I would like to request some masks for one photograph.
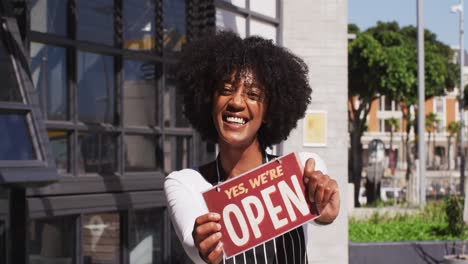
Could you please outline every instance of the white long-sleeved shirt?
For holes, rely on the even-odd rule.
[[[182,170],[173,172],[166,177],[164,184],[164,188],[171,219],[177,235],[182,244],[185,251],[190,258],[196,263],[205,263],[200,257],[197,249],[194,244],[192,233],[196,217],[209,212],[203,198],[202,193],[213,187],[200,173],[197,169],[184,169]],[[322,173],[327,174],[327,169],[323,160],[316,153],[302,152],[298,155],[303,167],[309,158],[315,159],[315,170],[321,171]],[[305,243],[302,250],[305,253],[306,251],[308,224],[302,226],[304,236],[296,235],[298,240],[301,236]],[[287,232],[285,236],[288,234],[294,244],[294,237]],[[287,259],[289,249],[284,251]],[[276,256],[276,239],[274,241],[275,247],[274,251]],[[292,247],[292,255],[296,255],[294,251],[294,247]],[[304,253],[305,264],[307,262],[305,255]],[[290,234],[295,234],[292,230]]]

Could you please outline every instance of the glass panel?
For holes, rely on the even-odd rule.
[[[227,11],[217,8],[216,13],[216,26],[220,29],[226,30],[230,30],[237,33],[241,38],[245,38],[246,36],[246,19],[242,15]]]
[[[2,219],[0,219],[0,263],[6,263],[6,228],[5,221]]]
[[[30,24],[31,30],[36,31],[55,34],[64,36],[67,35],[67,0],[28,0],[28,5],[30,8]]]
[[[172,52],[180,51],[182,46],[186,43],[186,24],[185,17],[186,19],[185,8],[185,0],[163,0],[163,12],[164,42],[164,51],[167,55]]]
[[[126,135],[124,138],[125,140],[125,159],[126,163],[125,168],[126,171],[148,171],[156,169],[156,143],[155,136]]]
[[[80,132],[78,139],[80,154],[78,160],[78,173],[89,173],[112,174],[117,170],[117,143],[116,136],[106,134],[94,133]]]
[[[246,6],[246,1],[244,0],[222,0],[229,3],[230,3],[239,7],[245,8]],[[256,1],[258,0],[254,0]]]
[[[190,163],[190,152],[191,150],[189,137],[175,136],[166,136],[164,144],[164,169],[167,174],[175,170],[179,170],[181,169],[188,168]]]
[[[150,50],[154,49],[156,44],[155,41],[155,0],[125,0],[123,3],[123,25],[124,47],[128,49],[139,50]]]
[[[31,160],[36,159],[36,155],[33,146],[31,137],[28,128],[28,124],[25,116],[21,115],[13,114],[0,114],[0,160]]]
[[[190,125],[184,114],[183,101],[183,96],[180,91],[176,87],[176,79],[175,81],[176,67],[173,65],[168,65],[167,69],[165,86],[163,94],[164,110],[164,126],[169,127],[189,127]]]
[[[277,29],[274,25],[267,23],[262,22],[254,19],[251,19],[250,28],[250,34],[251,36],[256,35],[260,36],[264,38],[273,40],[273,43],[276,43],[277,33]]]
[[[161,66],[150,63],[135,61],[124,61],[124,85],[123,83],[124,96],[123,102],[124,106],[124,125],[129,126],[153,126],[159,123],[158,120],[158,98],[157,87],[159,79],[161,75]]]
[[[114,23],[113,19],[114,7],[113,0],[97,0],[89,1],[84,0],[80,1],[76,1],[77,31],[77,39],[91,41],[109,45],[114,45]]]
[[[164,209],[160,208],[153,209],[139,210],[130,213],[131,222],[129,239],[130,253],[130,264],[156,264],[163,263],[164,219]],[[171,263],[177,263],[176,261]]]
[[[55,218],[32,220],[30,227],[30,234],[29,249],[30,247],[29,263],[34,264],[57,263],[70,264],[74,263],[74,252],[76,247],[75,242],[76,235],[75,234],[75,217],[55,217]]]
[[[6,221],[9,217],[9,191],[8,189],[1,186],[0,187],[0,263],[7,263],[6,260],[7,237],[8,232],[7,231]]]
[[[83,264],[120,264],[120,240],[121,242],[120,233],[120,215],[117,213],[100,213],[98,214],[84,215],[82,223],[83,223],[82,229],[83,235]]]
[[[261,14],[274,18],[276,18],[276,6],[277,0],[253,0],[255,1],[250,1],[250,10],[254,11]]]
[[[70,162],[69,153],[69,134],[65,131],[48,131],[48,134],[50,142],[50,146],[52,150],[54,157],[55,157],[56,167],[59,173],[64,173],[69,172],[69,160]]]
[[[0,35],[0,51],[0,78],[2,82],[2,86],[0,90],[0,101],[11,101],[20,102],[22,101],[22,97],[19,89],[17,76],[13,66],[9,51],[7,49],[4,42],[3,35]],[[2,27],[0,27],[0,30],[2,30]]]
[[[194,264],[191,260],[187,255],[180,241],[177,236],[173,226],[171,223],[171,254],[171,261],[172,263],[183,264]]]
[[[113,123],[114,119],[114,61],[114,57],[79,51],[78,54],[77,84],[78,92],[78,117],[80,121],[94,123],[99,123],[104,122],[109,123]]]
[[[67,98],[67,77],[66,54],[66,49],[52,46],[48,46],[38,43],[31,43],[31,67],[33,83],[38,92],[42,110],[47,113],[47,119],[62,120],[67,118],[68,101]]]

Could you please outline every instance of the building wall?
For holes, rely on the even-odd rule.
[[[309,67],[309,72],[310,83],[313,90],[310,110],[323,110],[327,112],[327,124],[326,147],[303,147],[303,121],[299,122],[297,127],[291,134],[288,140],[283,143],[284,154],[294,151],[306,151],[318,153],[327,164],[330,176],[338,181],[342,199],[340,215],[332,225],[311,228],[309,235],[310,239],[308,251],[311,263],[348,263],[348,231],[346,207],[346,190],[348,178],[347,172],[348,164],[348,134],[347,105],[347,0],[339,0],[332,1],[324,0],[310,1],[305,0],[283,1],[283,44],[293,52],[303,58]]]

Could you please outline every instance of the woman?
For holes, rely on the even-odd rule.
[[[165,180],[165,191],[172,222],[186,252],[194,262],[199,263],[289,263],[307,263],[306,241],[307,225],[302,226],[232,258],[225,259],[222,252],[220,216],[207,210],[201,193],[226,180],[235,177],[264,163],[273,158],[265,153],[265,149],[286,139],[298,120],[303,117],[309,103],[311,91],[307,78],[308,69],[303,61],[285,49],[274,45],[271,41],[256,37],[251,37],[243,40],[232,32],[220,32],[215,35],[196,40],[187,46],[180,59],[178,77],[178,87],[184,94],[185,113],[189,121],[204,139],[217,143],[219,147],[219,155],[215,161],[194,169],[186,169],[171,173]],[[324,163],[317,155],[301,152],[300,157],[304,166],[303,180],[306,186],[308,201],[317,203],[317,209],[322,215],[314,221],[321,224],[329,224],[337,217],[340,200],[336,182],[327,176]]]

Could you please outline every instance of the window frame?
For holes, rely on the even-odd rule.
[[[24,115],[27,123],[33,149],[36,153],[36,159],[32,160],[0,160],[0,183],[21,185],[19,186],[40,184],[41,185],[59,180],[59,176],[56,171],[54,159],[50,150],[49,143],[38,102],[39,102],[38,96],[33,86],[29,69],[29,65],[24,46],[17,21],[9,7],[2,3],[0,7],[1,13],[0,23],[4,29],[5,51],[10,55],[11,61],[17,76],[17,85],[22,97],[22,102],[0,102],[0,113],[12,113]],[[34,177],[30,176],[32,171],[34,171]]]
[[[163,123],[163,89],[166,84],[166,72],[169,65],[177,64],[177,56],[172,53],[163,52],[163,0],[155,0],[155,39],[157,46],[152,50],[133,50],[125,48],[123,42],[123,0],[114,0],[114,22],[115,40],[113,46],[81,40],[75,37],[77,22],[75,15],[72,10],[77,0],[68,0],[67,15],[67,35],[63,36],[30,30],[30,25],[27,26],[28,48],[30,42],[36,42],[46,46],[50,45],[65,48],[67,56],[67,74],[69,109],[67,109],[69,116],[68,120],[43,120],[47,131],[63,131],[69,133],[69,171],[61,175],[60,181],[41,188],[32,188],[28,190],[28,195],[35,196],[123,191],[131,191],[155,189],[162,189],[164,177],[164,163],[162,151],[156,156],[157,169],[152,171],[130,172],[125,170],[125,147],[124,140],[126,135],[154,135],[156,146],[163,148],[166,137],[178,136],[190,138],[189,166],[193,166],[196,158],[195,153],[198,146],[194,142],[198,135],[192,127],[165,127]],[[113,56],[114,62],[114,92],[116,124],[101,123],[94,125],[78,121],[77,112],[77,55],[79,51],[95,53],[101,55]],[[124,107],[123,82],[124,60],[132,60],[162,65],[162,74],[156,82],[158,121],[154,126],[125,126],[123,122]],[[97,173],[78,173],[78,158],[80,154],[77,135],[81,132],[93,132],[114,133],[117,137],[117,170],[114,174],[103,176]],[[185,5],[186,11],[188,6],[187,1]],[[186,31],[186,36],[189,30],[187,26]]]

